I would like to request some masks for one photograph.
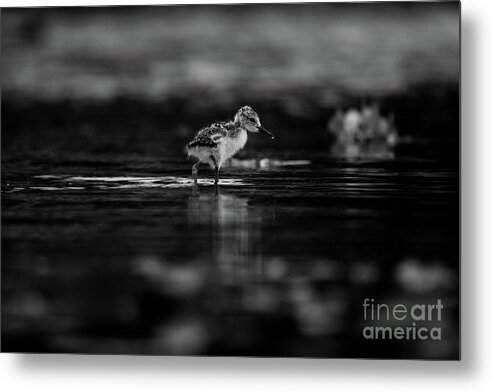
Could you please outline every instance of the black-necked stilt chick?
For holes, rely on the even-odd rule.
[[[187,145],[186,150],[189,156],[197,157],[198,161],[192,168],[192,172],[195,184],[197,184],[198,170],[199,163],[208,163],[215,172],[215,183],[217,186],[219,179],[219,171],[222,165],[245,145],[247,140],[247,132],[256,133],[260,132],[269,136],[274,140],[274,136],[261,125],[258,114],[249,106],[243,106],[236,114],[233,121],[225,122],[218,122],[202,129],[197,133],[192,141]]]

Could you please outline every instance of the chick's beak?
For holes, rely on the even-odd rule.
[[[271,139],[274,139],[275,138],[273,134],[268,131],[267,129],[260,125],[258,125],[258,128],[259,132],[263,133],[271,137]]]

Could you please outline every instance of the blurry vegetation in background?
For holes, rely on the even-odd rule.
[[[261,112],[263,120],[285,135],[291,130],[308,129],[326,130],[326,124],[337,108],[359,106],[362,100],[377,102],[382,108],[394,114],[399,131],[405,134],[458,139],[459,118],[459,4],[455,2],[429,3],[308,4],[260,5],[64,8],[14,9],[2,10],[2,131],[6,134],[19,130],[74,129],[99,133],[117,129],[119,133],[157,130],[170,133],[180,141],[206,122],[231,117],[237,107],[247,103],[254,106]]]

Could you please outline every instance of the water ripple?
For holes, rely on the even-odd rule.
[[[100,177],[82,176],[56,175],[39,175],[33,177],[37,179],[53,181],[55,184],[40,185],[27,187],[27,189],[36,190],[54,191],[59,190],[83,190],[89,187],[99,189],[124,189],[147,188],[181,188],[194,186],[192,178],[174,176],[152,177],[122,176],[104,176]],[[251,184],[237,178],[223,178],[218,183],[223,186],[246,186]],[[214,185],[214,179],[198,179],[199,185]],[[67,185],[63,184],[70,183]]]

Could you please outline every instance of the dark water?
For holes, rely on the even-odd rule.
[[[457,359],[459,351],[459,162],[459,2],[401,3],[162,7],[2,9],[2,350],[21,351],[150,354],[427,358]],[[253,135],[233,166],[224,168],[218,193],[213,189],[211,172],[204,168],[198,193],[192,192],[191,163],[184,157],[183,146],[199,128],[216,120],[230,119],[239,106],[254,105],[266,127],[277,136],[274,142]],[[380,104],[382,115],[394,117],[401,143],[393,150],[351,154],[356,160],[332,155],[334,140],[325,126],[337,109],[358,108],[363,102]],[[441,321],[424,325],[442,327],[442,340],[364,340],[363,302],[367,298],[386,304],[445,304]]]
[[[162,158],[156,162],[137,157],[128,161],[108,160],[106,167],[83,160],[7,163],[3,164],[2,225],[3,349],[19,351],[287,356],[395,357],[454,358],[458,352],[458,179],[456,169],[442,161],[406,157],[383,161],[334,159],[323,153],[311,153],[309,161],[281,160],[263,162],[263,168],[224,168],[218,194],[212,185],[212,172],[203,170],[198,194],[194,194],[189,174],[190,164],[179,158]],[[438,297],[445,302],[442,342],[370,341],[362,339],[362,303],[365,297],[388,303],[434,303]]]

